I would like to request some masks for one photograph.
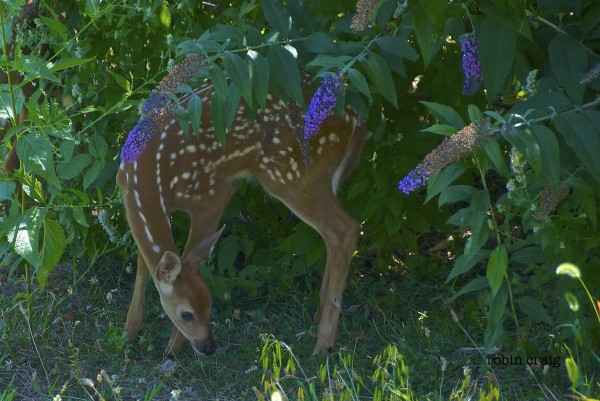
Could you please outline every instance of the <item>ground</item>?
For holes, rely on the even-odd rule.
[[[556,374],[564,376],[562,365],[545,374],[540,367],[500,365],[486,367],[485,360],[474,341],[480,341],[483,333],[471,330],[474,324],[454,322],[450,309],[443,301],[441,284],[426,278],[419,279],[399,270],[386,277],[366,277],[358,267],[350,278],[338,338],[338,347],[326,358],[311,355],[317,330],[312,321],[317,290],[311,285],[272,297],[232,299],[228,302],[215,302],[212,328],[220,349],[209,358],[194,354],[189,346],[177,357],[163,354],[171,326],[159,303],[156,290],[149,285],[144,319],[146,324],[138,341],[128,344],[121,335],[134,277],[125,266],[115,267],[114,256],[74,272],[71,264],[62,264],[50,278],[44,291],[32,285],[29,312],[27,308],[27,288],[22,278],[24,271],[14,271],[9,278],[6,265],[0,272],[0,302],[2,339],[0,381],[1,400],[11,400],[9,390],[16,391],[15,400],[75,399],[172,400],[251,400],[263,397],[266,389],[278,388],[292,400],[311,391],[320,395],[334,393],[342,399],[372,399],[375,387],[401,386],[403,373],[391,374],[390,365],[395,370],[403,360],[408,370],[405,375],[416,400],[467,399],[494,384],[518,399],[548,399],[550,394],[561,394],[551,383]],[[378,358],[391,343],[401,359],[393,359],[388,353]],[[278,377],[278,364],[286,368]]]

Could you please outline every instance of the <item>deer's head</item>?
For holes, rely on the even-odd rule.
[[[212,298],[208,287],[199,272],[199,265],[208,258],[212,247],[223,230],[221,230],[201,242],[182,259],[176,253],[168,251],[163,254],[156,271],[155,282],[159,293],[162,306],[172,322],[191,343],[194,349],[201,354],[210,355],[214,353],[216,349],[209,325],[210,314],[212,306]]]

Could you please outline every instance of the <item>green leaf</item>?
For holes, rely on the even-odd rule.
[[[586,74],[587,58],[585,47],[579,40],[570,35],[558,33],[550,43],[548,50],[551,68],[558,81],[565,89],[568,95],[574,103],[579,104],[582,102],[585,89],[585,86],[579,83],[580,79]]]
[[[57,188],[61,188],[56,172],[53,159],[53,152],[52,145],[46,136],[38,132],[31,132],[20,137],[17,143],[16,151],[19,158],[23,164],[26,171],[30,171],[37,174],[49,183]]]
[[[61,225],[47,214],[44,221],[43,234],[43,239],[41,253],[41,264],[36,277],[41,288],[45,288],[46,279],[54,270],[61,258],[64,252],[66,244],[65,234]]]
[[[399,5],[396,1],[392,0],[384,0],[380,2],[379,6],[376,10],[376,15],[375,20],[378,27],[382,30],[384,30],[390,20],[393,16],[396,9]]]
[[[487,219],[487,215],[491,206],[490,196],[488,189],[485,188],[475,192],[471,198],[471,202],[467,216],[467,220],[469,223],[472,230],[472,235],[475,235],[484,225],[484,223]]]
[[[575,152],[577,156],[589,171],[594,178],[599,179],[600,175],[600,157],[597,156],[600,154],[600,128],[596,127],[587,119],[583,115],[575,113],[565,113],[556,117],[555,122],[557,128],[564,138],[567,143]]]
[[[10,200],[15,196],[16,186],[16,184],[11,180],[6,180],[1,177],[0,178],[0,202]]]
[[[300,84],[300,76],[296,60],[290,51],[278,45],[274,45],[270,47],[267,57],[270,65],[271,80],[278,84],[281,93],[289,96],[303,108],[305,104]]]
[[[180,126],[186,137],[188,136],[190,129],[189,124],[189,120],[186,109],[185,109],[180,105],[179,104],[175,111]],[[218,97],[216,95],[216,93],[214,97]]]
[[[286,37],[290,30],[292,25],[292,20],[288,10],[280,3],[276,0],[261,0],[261,3],[265,17],[268,23],[277,31],[281,33]]]
[[[75,148],[75,141],[67,140],[63,140],[60,144],[60,155],[65,162],[66,162],[70,161],[73,156]]]
[[[526,246],[515,251],[511,249],[510,254],[510,263],[519,263],[524,265],[528,265],[536,263],[543,263],[545,257],[542,249],[538,246]]]
[[[436,28],[437,32],[441,33],[442,32],[448,17],[449,2],[446,0],[418,0],[422,10],[424,11],[428,19],[432,25]]]
[[[497,344],[500,340],[504,332],[503,327],[504,315],[507,309],[508,293],[507,286],[503,285],[496,296],[491,296],[487,301],[489,305],[486,315],[488,322],[484,335],[484,346],[488,349]]]
[[[435,124],[422,130],[420,131],[423,132],[429,132],[440,135],[447,136],[451,136],[457,133],[457,129],[452,126],[444,124]]]
[[[37,56],[32,55],[28,55],[18,59],[17,68],[28,80],[33,80],[38,78],[42,78],[46,80],[54,82],[60,85],[61,81],[58,76],[51,71],[48,67],[48,63],[41,58]]]
[[[91,184],[96,180],[104,167],[106,163],[104,159],[96,159],[86,170],[83,177],[83,183],[84,189],[88,189]]]
[[[306,66],[313,67],[322,67],[329,70],[332,69],[341,68],[345,67],[347,62],[353,58],[349,56],[341,54],[343,55],[332,56],[330,55],[319,55],[309,62]]]
[[[171,24],[171,12],[168,5],[168,1],[167,0],[163,0],[159,16],[159,19],[161,23],[165,28],[169,28]]]
[[[434,175],[430,178],[428,182],[427,195],[425,202],[426,203],[449,186],[452,182],[462,175],[466,170],[468,166],[464,163],[453,163],[445,168],[440,172]]]
[[[467,185],[451,185],[442,190],[438,199],[438,207],[446,204],[450,204],[465,200],[470,199],[475,191],[474,187]]]
[[[448,303],[452,302],[461,296],[468,293],[480,291],[488,287],[489,284],[487,279],[484,277],[476,277],[448,299]]]
[[[89,227],[89,224],[87,223],[86,216],[83,211],[83,207],[72,207],[70,209],[73,215],[73,219],[80,225],[84,227]]]
[[[226,127],[224,109],[225,111],[225,101],[218,96],[213,96],[211,100],[211,111],[212,121],[213,127],[215,131],[215,135],[220,143],[224,145],[225,141]]]
[[[490,231],[487,224],[476,232],[472,232],[471,236],[467,239],[463,254],[456,259],[455,263],[446,280],[447,283],[454,278],[469,271],[471,269],[479,262],[488,257],[491,251],[487,250],[481,249],[485,244],[489,238],[489,233]]]
[[[251,53],[249,50],[248,55],[251,58],[254,65],[252,80],[252,89],[254,98],[258,103],[259,107],[263,110],[266,106],[266,98],[268,93],[269,83],[269,65],[266,58],[257,52]]]
[[[43,189],[42,184],[35,175],[24,173],[20,179],[21,185],[24,192],[33,200],[38,204],[45,204],[46,202]]]
[[[209,76],[215,90],[215,94],[222,99],[224,99],[228,91],[227,79],[222,69],[215,65],[209,69]]]
[[[90,164],[92,163],[92,157],[87,154],[78,154],[71,158],[68,162],[64,162],[60,164],[59,177],[63,180],[67,180],[72,179],[80,175],[83,170]]]
[[[44,208],[32,207],[24,212],[17,220],[15,225],[8,230],[7,237],[15,252],[36,268],[40,265],[39,238],[40,232],[47,210]]]
[[[449,125],[453,127],[457,130],[460,130],[466,126],[466,124],[461,116],[452,107],[438,103],[422,101],[420,103],[424,105],[441,123]]]
[[[375,39],[375,43],[384,51],[411,61],[415,61],[418,59],[418,55],[414,48],[407,43],[405,38],[398,36],[379,36]]]
[[[541,165],[543,173],[550,185],[553,191],[557,190],[560,177],[560,164],[559,145],[554,132],[546,126],[535,124],[530,127],[530,129],[532,134],[540,149]]]
[[[357,70],[353,68],[348,69],[348,74],[351,85],[352,84],[371,101],[372,98],[368,84],[364,76]]]
[[[69,41],[69,33],[67,27],[62,23],[60,19],[56,18],[52,18],[44,16],[39,16],[39,18],[44,25],[46,25],[51,35],[62,40],[62,41],[67,42]]]
[[[234,85],[238,88],[241,93],[241,95],[246,101],[249,107],[252,108],[252,84],[251,75],[249,69],[249,65],[240,57],[234,53],[230,52],[226,52],[223,58],[224,65]]]
[[[304,39],[303,44],[306,49],[311,52],[317,54],[326,53],[330,53],[337,54],[339,51],[339,49],[331,37],[322,31],[318,31],[311,34]]]
[[[508,256],[507,251],[504,245],[500,244],[492,253],[489,258],[486,271],[488,281],[492,290],[493,295],[495,297],[507,273],[508,263]]]
[[[368,58],[364,61],[362,63],[366,71],[368,76],[375,86],[385,99],[397,108],[398,107],[396,91],[393,79],[388,66],[384,60],[378,55],[370,51]]]
[[[471,122],[477,122],[482,120],[485,118],[483,113],[482,112],[479,108],[479,107],[473,104],[469,104],[468,107],[468,111],[469,117]]]
[[[483,149],[486,154],[492,163],[495,169],[503,176],[508,177],[510,174],[508,167],[505,161],[505,157],[501,150],[499,145],[497,141],[493,141],[487,143],[483,145]]]
[[[3,30],[0,30],[0,38],[2,41],[2,43],[11,43],[13,35],[13,23],[11,19],[7,18],[3,20],[4,24]]]
[[[192,93],[192,94],[187,104],[187,114],[189,122],[195,135],[199,137],[200,131],[200,127],[202,123],[202,101],[200,97],[196,93]]]
[[[443,42],[441,33],[434,26],[429,19],[426,13],[419,3],[412,3],[413,12],[412,19],[414,26],[415,35],[423,58],[425,68],[427,68],[441,47]]]
[[[107,153],[108,147],[106,140],[101,136],[95,133],[91,138],[89,142],[89,151],[91,156],[97,159],[104,159]]]
[[[131,85],[130,81],[123,76],[114,72],[110,70],[107,71],[113,76],[113,77],[119,86],[124,89],[127,93],[131,93]]]
[[[79,66],[87,63],[94,60],[96,58],[72,58],[70,59],[61,59],[56,62],[50,67],[50,71],[57,72],[65,69]],[[113,72],[109,70],[110,73],[113,74]]]
[[[228,95],[226,100],[224,113],[225,115],[225,127],[227,132],[231,131],[231,127],[237,113],[241,99],[241,95],[239,89],[234,85],[230,85]],[[224,137],[221,142],[221,138],[218,138],[222,145],[225,146]]]
[[[490,104],[502,90],[509,74],[511,70],[516,53],[516,33],[508,26],[501,23],[490,16],[486,16],[483,20],[477,32],[478,48],[478,54],[481,64],[483,79]]]

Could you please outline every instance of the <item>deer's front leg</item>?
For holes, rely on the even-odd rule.
[[[141,255],[138,255],[134,289],[126,320],[123,333],[129,340],[133,341],[137,336],[143,325],[143,307],[149,271]]]

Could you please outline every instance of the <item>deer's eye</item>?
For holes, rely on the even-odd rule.
[[[193,313],[185,311],[181,313],[181,318],[183,321],[190,322],[194,320],[194,316]]]

